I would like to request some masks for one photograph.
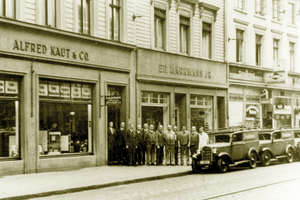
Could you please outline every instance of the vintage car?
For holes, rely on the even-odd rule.
[[[281,161],[285,160],[287,162],[293,162],[294,154],[294,131],[289,129],[284,129],[286,130],[262,130],[258,133],[259,137],[260,151],[259,150],[260,160],[262,165],[267,166],[269,165],[271,161]]]
[[[212,133],[210,136],[211,138],[211,143],[205,146],[197,153],[193,155],[192,160],[192,170],[195,172],[201,172],[202,168],[207,166],[221,172],[225,173],[228,169],[228,167],[244,164],[248,165],[251,168],[255,168],[257,164],[258,157],[259,143],[257,134],[258,130],[241,130],[237,131],[229,131]]]
[[[300,130],[295,130],[294,133],[294,141],[295,139],[294,148],[294,154],[296,158],[297,156],[299,161],[300,159]]]

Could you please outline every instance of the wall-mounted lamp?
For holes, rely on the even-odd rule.
[[[142,17],[144,16],[139,16],[135,15],[135,14],[134,12],[132,18],[134,22],[136,18]]]

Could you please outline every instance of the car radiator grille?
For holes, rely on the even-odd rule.
[[[209,147],[203,147],[202,150],[202,160],[211,161],[212,159],[212,149]]]

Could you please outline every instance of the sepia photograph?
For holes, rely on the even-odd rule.
[[[300,200],[300,194],[300,63],[300,0],[0,0],[0,199],[7,200],[143,200],[183,200]]]

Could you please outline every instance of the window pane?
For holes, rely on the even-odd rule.
[[[203,23],[202,26],[202,56],[205,58],[211,58],[211,47],[212,49],[211,44],[211,24],[207,23]]]
[[[113,9],[114,13],[113,11],[114,16],[113,17],[114,21],[113,34],[113,39],[115,40],[119,40],[119,9],[115,9],[117,8]]]
[[[150,93],[150,103],[158,103],[158,95],[160,94],[156,93]]]
[[[120,12],[119,1],[112,0],[110,6],[109,12],[110,28],[109,27],[110,33],[110,39],[115,40],[120,40]]]
[[[48,0],[47,11],[48,24],[46,25],[49,25],[53,27],[56,27],[56,0]]]
[[[90,12],[89,7],[89,0],[83,0],[83,33],[85,34],[89,34],[89,14],[90,16],[89,10]]]
[[[6,0],[6,17],[15,18],[15,0]]]
[[[78,14],[78,32],[81,33],[82,33],[82,16],[83,18],[82,11],[81,0],[77,0]]]

